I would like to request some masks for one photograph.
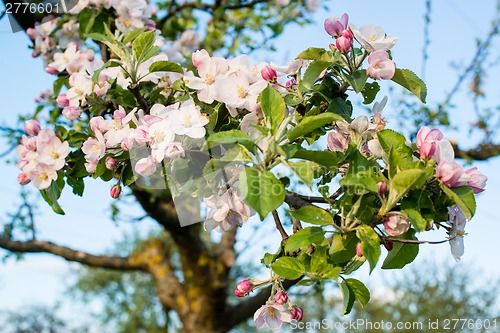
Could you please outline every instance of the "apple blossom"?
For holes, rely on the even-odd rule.
[[[118,183],[117,185],[115,185],[111,188],[110,193],[111,198],[115,199],[119,198],[119,197],[121,193],[121,187]]]
[[[82,112],[79,107],[71,106],[66,106],[65,108],[64,106],[62,113],[65,118],[69,120],[75,120],[79,118]]]
[[[277,73],[275,69],[268,65],[269,66],[264,67],[261,71],[262,78],[267,81],[272,81],[276,80],[277,76]]]
[[[28,174],[27,174],[23,172],[18,175],[17,179],[20,185],[26,185],[32,181],[29,178]]]
[[[403,214],[396,212],[392,212],[394,213],[390,213],[384,217],[384,222],[383,222],[386,233],[391,236],[396,237],[401,235],[407,232],[410,228],[410,224],[407,218]]]
[[[69,106],[69,99],[67,97],[65,93],[60,93],[57,98],[57,102],[60,106],[64,107]]]
[[[341,36],[343,31],[347,29],[348,29],[348,20],[349,18],[347,13],[344,13],[341,18],[333,17],[327,18],[324,22],[324,28],[327,33],[331,36],[336,38],[337,37]]]
[[[387,190],[387,183],[385,181],[377,182],[378,192],[380,196],[384,196],[386,194]]]
[[[148,156],[148,157],[143,158],[138,161],[135,166],[135,171],[140,175],[145,177],[149,177],[155,173],[157,169],[157,165],[155,161],[152,156]]]
[[[282,326],[283,322],[291,322],[292,318],[291,314],[283,305],[274,303],[271,303],[264,305],[255,312],[254,316],[254,320],[255,324],[258,328],[262,328],[266,324],[273,330],[279,330]]]
[[[463,211],[457,205],[453,205],[455,206],[448,207],[449,215],[449,219],[446,223],[452,227],[449,233],[450,239],[449,241],[451,249],[452,254],[454,258],[457,262],[460,261],[461,257],[464,253],[464,242],[463,238],[464,234],[464,230],[466,223],[467,219]]]
[[[105,165],[108,170],[115,170],[118,163],[116,159],[110,156],[107,156],[105,160]]]
[[[327,142],[328,140],[328,147],[331,151],[335,152],[336,151],[345,152],[347,149],[349,144],[350,138],[338,132],[334,131],[333,131],[328,134]]]
[[[465,175],[468,177],[464,184],[472,188],[472,189],[475,194],[483,192],[486,185],[487,177],[477,170],[477,167],[472,167],[474,168],[470,168],[465,171]]]
[[[388,37],[385,33],[382,27],[373,24],[369,24],[362,26],[359,30],[351,24],[350,27],[355,39],[362,45],[362,47],[371,52],[379,50],[383,50],[386,51],[392,48],[395,44],[398,38],[396,37]]]
[[[193,100],[189,100],[181,104],[179,110],[173,110],[170,118],[172,122],[171,125],[171,130],[175,133],[181,135],[186,135],[192,138],[204,138],[206,131],[204,127],[209,121],[207,116],[203,115],[200,111],[200,107],[195,104]]]
[[[390,80],[394,76],[396,67],[393,61],[389,59],[389,54],[383,50],[379,50],[372,52],[368,58],[368,62],[370,65],[367,69],[366,74],[376,80],[380,80],[381,79],[386,80]]]
[[[461,165],[454,161],[441,160],[436,168],[436,177],[444,184],[448,187],[453,188],[457,187],[461,185],[462,178],[464,174],[464,171]]]
[[[343,36],[340,36],[336,41],[336,48],[342,53],[348,53],[351,47],[351,40]]]

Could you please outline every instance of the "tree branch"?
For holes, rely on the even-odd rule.
[[[461,149],[456,142],[452,142],[453,147],[457,158],[462,158],[466,160],[486,160],[493,157],[500,155],[500,144],[488,143],[484,143],[480,144],[476,147],[466,150]]]
[[[121,270],[135,270],[146,271],[146,267],[141,263],[136,263],[130,260],[130,257],[102,256],[93,255],[82,251],[77,251],[70,248],[58,245],[50,242],[35,240],[23,242],[19,241],[13,241],[3,237],[0,237],[0,247],[13,252],[24,253],[49,253],[63,258],[68,261],[81,263],[93,267]]]
[[[285,230],[284,229],[279,217],[278,212],[275,210],[273,210],[272,213],[276,226],[277,230],[279,231],[283,241],[284,241],[289,237]]]

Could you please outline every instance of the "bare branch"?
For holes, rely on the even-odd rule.
[[[280,232],[282,239],[282,240],[286,240],[289,236],[288,235],[284,229],[279,217],[278,212],[275,210],[273,210],[272,213],[276,226],[277,230]]]
[[[81,263],[93,267],[121,270],[136,270],[145,271],[146,267],[141,263],[135,263],[131,261],[129,257],[105,256],[100,256],[94,255],[81,251],[77,251],[67,247],[58,245],[51,242],[36,240],[28,241],[24,242],[20,241],[13,241],[3,237],[0,237],[0,247],[7,250],[20,253],[49,253],[63,258],[68,261]]]

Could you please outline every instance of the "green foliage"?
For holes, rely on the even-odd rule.
[[[426,102],[427,88],[424,82],[413,72],[407,69],[396,69],[395,75],[391,80],[395,82],[405,88],[411,92],[416,96],[424,103]]]

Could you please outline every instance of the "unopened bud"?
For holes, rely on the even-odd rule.
[[[378,192],[380,196],[384,196],[386,194],[387,190],[387,183],[384,181],[382,181],[377,183],[378,188]]]
[[[20,185],[24,185],[23,186],[27,184],[31,181],[26,173],[20,173],[17,178],[18,181]]]
[[[81,114],[81,112],[79,108],[77,107],[71,106],[67,106],[63,108],[62,114],[69,120],[74,120],[78,118]]]
[[[401,235],[405,233],[409,230],[410,224],[408,220],[405,216],[397,212],[393,212],[386,215],[384,221],[384,227],[387,234],[391,236],[396,237]]]
[[[277,77],[277,73],[275,69],[268,65],[269,66],[264,67],[261,71],[262,78],[267,81],[274,81]]]
[[[253,285],[250,281],[246,280],[243,280],[239,282],[236,289],[235,288],[234,294],[238,297],[243,297],[247,295],[252,290],[253,286]]]
[[[342,37],[337,38],[336,43],[336,48],[342,53],[348,53],[351,47],[351,40],[345,37],[341,36]]]
[[[362,247],[362,243],[358,243],[356,246],[356,252],[357,256],[361,257],[363,256]]]
[[[108,170],[114,170],[116,168],[117,164],[117,160],[114,158],[110,156],[108,156],[105,160],[105,165]]]
[[[279,304],[284,304],[288,301],[288,297],[286,293],[282,291],[275,293],[274,300]]]
[[[290,309],[290,314],[293,320],[300,321],[302,320],[303,316],[303,310],[301,307],[297,306],[293,307],[295,308]]]
[[[110,196],[114,199],[120,198],[119,197],[121,193],[121,186],[118,184],[117,184],[111,188],[110,192]]]
[[[25,133],[31,136],[37,136],[41,128],[41,127],[37,120],[31,119],[27,121],[26,120],[24,127]]]
[[[45,69],[45,71],[49,74],[54,75],[59,73],[59,72],[56,68],[49,66],[48,65]]]
[[[63,94],[59,94],[57,98],[57,102],[60,106],[64,107],[69,106],[69,99],[68,99],[66,94],[62,93]]]

